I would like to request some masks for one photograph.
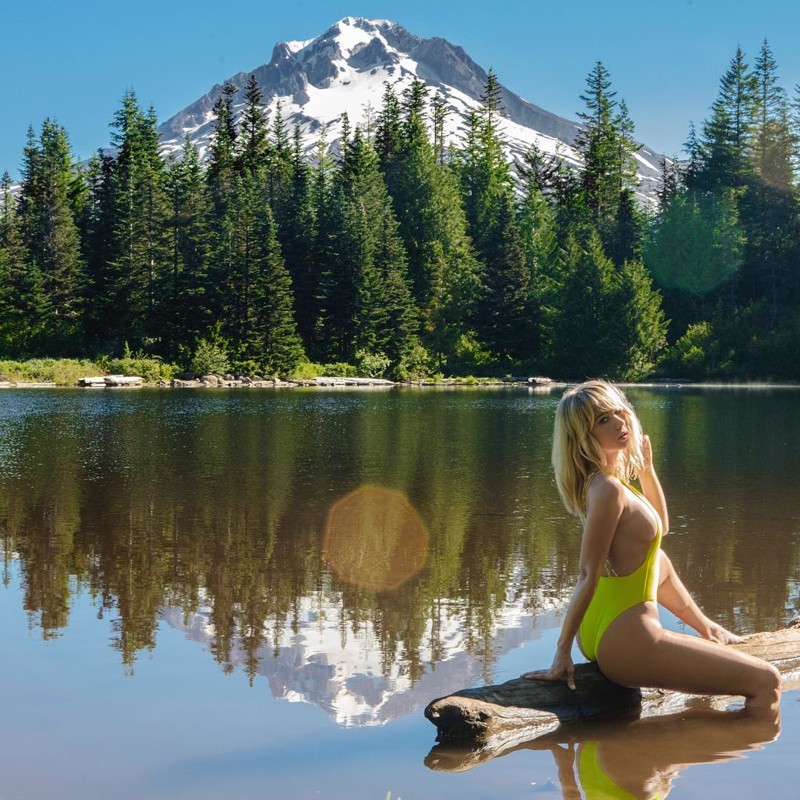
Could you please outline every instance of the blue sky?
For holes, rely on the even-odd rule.
[[[108,142],[108,126],[124,92],[132,87],[143,106],[153,105],[163,121],[229,76],[268,63],[275,41],[313,38],[343,16],[392,19],[420,37],[439,36],[461,46],[482,66],[493,69],[508,88],[549,111],[575,119],[588,72],[598,59],[607,66],[619,98],[626,100],[640,140],[662,153],[679,154],[691,120],[702,123],[736,47],[742,46],[751,64],[766,37],[778,62],[781,82],[792,95],[800,79],[800,2],[790,0],[521,0],[490,2],[442,0],[283,0],[274,3],[267,0],[139,0],[129,3],[100,0],[2,0],[3,36],[0,45],[2,120],[0,127],[0,167],[17,176],[28,125],[38,130],[44,117],[52,117],[67,128],[75,155],[83,159]]]

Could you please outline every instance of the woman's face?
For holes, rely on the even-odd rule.
[[[613,460],[619,452],[625,449],[631,441],[631,426],[628,412],[621,408],[617,408],[599,413],[591,430],[591,434],[596,440],[606,456],[607,460]]]

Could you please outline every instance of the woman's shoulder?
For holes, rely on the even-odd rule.
[[[625,496],[625,488],[622,482],[614,474],[603,472],[595,472],[589,479],[587,485],[587,500],[588,504],[613,502],[617,504],[624,500]]]

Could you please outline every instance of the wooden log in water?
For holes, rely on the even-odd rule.
[[[635,713],[642,717],[671,713],[700,704],[712,708],[724,708],[738,699],[724,696],[699,696],[664,690],[632,689],[619,686],[605,679],[594,664],[584,663],[575,667],[575,690],[568,689],[565,684],[516,678],[502,684],[461,690],[433,701],[425,709],[425,715],[437,728],[437,741],[443,743],[465,743],[491,749],[502,748],[549,733],[565,722]],[[800,617],[783,630],[751,634],[740,644],[730,646],[768,661],[781,672],[785,682],[800,677]]]

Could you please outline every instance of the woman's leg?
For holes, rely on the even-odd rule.
[[[597,653],[598,666],[607,678],[622,685],[668,689],[697,694],[741,695],[745,697],[745,709],[766,714],[777,714],[780,701],[780,673],[769,663],[725,646],[692,636],[666,631],[660,626],[656,604],[643,603],[619,615],[603,634]]]

